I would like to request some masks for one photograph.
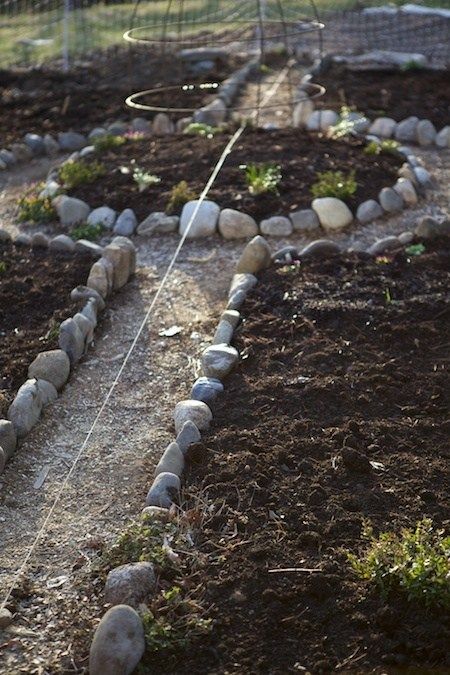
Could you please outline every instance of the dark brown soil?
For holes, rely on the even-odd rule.
[[[15,248],[9,245],[0,245],[0,264],[5,262],[6,268],[0,275],[0,416],[6,414],[6,408],[19,388],[27,378],[28,366],[39,352],[58,347],[58,323],[77,312],[77,306],[70,301],[70,291],[76,286],[85,283],[93,260],[85,256],[57,255],[26,248]]]
[[[363,153],[364,144],[358,140],[336,141],[290,129],[272,131],[247,130],[232,151],[209,194],[209,198],[218,202],[222,208],[237,208],[251,215],[257,220],[272,215],[287,214],[292,210],[309,207],[312,199],[311,186],[317,179],[316,172],[341,170],[346,174],[356,169],[357,192],[348,202],[351,209],[368,198],[376,198],[382,187],[393,184],[396,179],[396,172],[401,163],[400,159],[391,155],[368,156]],[[81,186],[71,191],[72,195],[83,199],[93,208],[106,204],[118,210],[132,206],[140,220],[153,211],[165,211],[173,186],[185,179],[195,194],[200,194],[227,142],[228,135],[220,134],[211,139],[193,136],[155,138],[121,146],[118,150],[101,157],[107,167],[107,174],[92,184]],[[249,194],[241,165],[268,162],[281,165],[282,178],[279,188],[279,195],[268,193],[255,197]],[[124,166],[132,168],[131,159],[144,170],[159,177],[162,181],[140,193],[131,173],[123,174],[120,169]]]
[[[240,368],[226,380],[226,392],[215,408],[212,430],[196,448],[187,481],[195,505],[206,500],[209,507],[198,547],[209,556],[195,583],[201,584],[214,625],[209,637],[190,645],[176,660],[165,653],[148,659],[146,672],[185,674],[332,672],[383,673],[449,673],[449,615],[408,601],[403,594],[382,599],[379,592],[353,574],[343,550],[358,552],[364,547],[360,536],[363,519],[370,519],[377,532],[412,526],[425,516],[432,518],[437,528],[450,526],[448,423],[446,419],[449,383],[445,372],[449,323],[448,274],[450,258],[449,249],[409,259],[401,253],[385,265],[353,256],[303,264],[293,271],[288,268],[267,271],[242,308],[245,321],[234,340],[242,358]],[[279,568],[321,569],[319,573],[297,572],[270,573]],[[369,461],[383,465],[373,469]]]
[[[226,63],[217,62],[215,69],[203,77],[189,75],[174,59],[166,60],[150,54],[146,52],[129,53],[122,51],[110,55],[115,68],[115,77],[108,72],[93,65],[79,69],[67,75],[57,70],[32,70],[0,71],[0,134],[4,145],[18,140],[27,132],[42,133],[55,133],[71,129],[86,133],[96,126],[121,119],[128,120],[138,116],[152,119],[154,114],[131,109],[125,105],[126,98],[136,92],[161,86],[180,85],[177,90],[146,98],[141,101],[146,104],[173,107],[199,107],[208,101],[210,97],[208,90],[202,91],[198,89],[188,93],[182,91],[181,85],[186,83],[219,82],[242,64],[242,59],[232,58]],[[174,120],[187,114],[172,115]]]
[[[439,130],[450,123],[450,79],[448,71],[431,71],[424,69],[401,72],[367,71],[353,72],[341,66],[334,65],[328,72],[314,79],[327,89],[323,97],[316,99],[317,107],[338,110],[344,105],[353,106],[359,111],[363,112],[371,119],[381,116],[387,116],[399,121],[413,114],[421,119],[429,119]]]

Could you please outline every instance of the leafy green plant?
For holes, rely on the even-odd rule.
[[[378,155],[382,153],[396,154],[399,146],[398,142],[392,139],[385,139],[379,142],[375,141],[370,141],[365,147],[363,152],[367,155]]]
[[[405,72],[409,72],[414,71],[421,70],[425,67],[422,64],[417,61],[413,59],[412,59],[402,64],[400,69]]]
[[[278,187],[282,177],[280,166],[272,163],[263,163],[259,164],[255,163],[251,163],[247,165],[241,165],[240,167],[245,173],[245,178],[248,188],[249,193],[255,196],[269,192],[278,193]]]
[[[85,223],[78,226],[72,229],[70,235],[74,240],[78,240],[83,239],[91,241],[95,241],[100,238],[104,230],[104,227],[102,223],[90,224]]]
[[[432,520],[425,518],[416,524],[415,529],[403,529],[399,534],[392,532],[385,532],[376,537],[371,526],[366,522],[363,527],[362,537],[368,545],[360,557],[346,551],[347,556],[354,570],[359,577],[376,585],[384,598],[395,592],[405,593],[408,600],[414,600],[424,604],[428,607],[437,607],[450,608],[450,536],[444,536],[443,531],[434,531]]]
[[[73,160],[65,163],[59,170],[59,177],[66,188],[71,189],[83,184],[87,184],[93,182],[106,173],[106,168],[101,162],[95,162],[87,163],[82,160]]]
[[[6,262],[2,261],[0,263],[0,274],[4,274],[6,272],[7,268]]]
[[[97,152],[106,152],[117,148],[123,145],[126,141],[125,137],[108,134],[103,136],[99,136],[93,139],[92,143],[94,147]]]
[[[426,247],[422,244],[420,243],[418,244],[413,244],[405,248],[405,252],[407,255],[414,256],[418,256],[422,254],[426,251]]]
[[[18,200],[19,212],[19,220],[29,222],[38,223],[46,223],[56,219],[56,212],[49,197],[29,196],[24,196]]]
[[[350,119],[350,113],[354,112],[354,108],[347,106],[342,106],[340,112],[340,119],[336,124],[329,127],[327,134],[330,138],[336,139],[340,139],[353,133],[358,120]]]
[[[161,182],[161,178],[153,174],[146,172],[140,167],[136,166],[133,171],[133,179],[137,184],[140,192],[142,192],[150,186],[157,184]]]
[[[168,202],[166,208],[166,212],[170,214],[181,208],[186,203],[192,200],[196,199],[196,195],[189,187],[187,181],[181,181],[172,188]]]
[[[214,127],[210,125],[204,123],[196,122],[192,122],[184,129],[184,133],[190,135],[197,135],[211,139],[211,138],[222,130],[218,127]]]
[[[315,198],[326,197],[334,197],[340,199],[345,200],[351,197],[355,194],[357,187],[357,183],[355,179],[355,171],[353,169],[347,176],[341,171],[327,171],[317,173],[317,181],[311,187],[311,193]]]

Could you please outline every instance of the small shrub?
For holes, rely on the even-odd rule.
[[[183,180],[181,181],[172,188],[169,200],[167,204],[166,211],[169,214],[173,213],[182,207],[188,202],[195,199],[197,195],[190,189],[187,182]]]
[[[357,188],[357,184],[355,178],[355,171],[353,170],[346,176],[342,171],[329,171],[317,173],[317,181],[311,187],[311,192],[314,198],[327,197],[334,197],[342,200],[346,200],[355,194]]]
[[[65,187],[71,189],[83,184],[87,184],[93,182],[106,173],[106,167],[101,163],[97,162],[87,163],[82,160],[74,160],[65,163],[60,169],[59,176]]]
[[[400,534],[392,532],[385,532],[376,537],[370,525],[366,523],[361,534],[368,546],[360,558],[349,552],[346,552],[353,569],[360,578],[374,583],[385,597],[394,592],[405,593],[408,600],[414,600],[424,604],[428,607],[437,607],[450,608],[450,576],[449,572],[450,552],[450,537],[445,537],[442,531],[434,531],[432,521],[426,518],[417,523],[415,529],[403,529]]]
[[[240,168],[245,171],[245,178],[248,188],[249,193],[255,196],[268,192],[278,193],[278,186],[282,177],[280,166],[272,163],[262,163],[260,164],[253,163],[246,165],[242,165]]]
[[[382,153],[397,154],[397,150],[399,146],[398,142],[392,139],[386,139],[379,142],[375,141],[370,141],[365,147],[363,152],[367,155],[378,155]]]
[[[72,229],[70,234],[73,239],[78,240],[83,239],[91,241],[95,241],[100,238],[104,230],[104,226],[100,223],[93,224],[89,224],[85,223],[87,224],[82,224]]]
[[[157,176],[144,171],[144,170],[137,166],[133,169],[133,180],[138,184],[139,192],[142,192],[151,185],[157,184],[161,182],[161,179]]]
[[[97,152],[106,152],[117,148],[121,146],[126,142],[125,138],[121,136],[109,135],[100,136],[93,139],[92,143],[94,147]]]
[[[18,200],[19,212],[19,220],[29,222],[38,223],[36,224],[47,223],[55,219],[56,219],[56,212],[49,197],[29,196],[25,196]]]
[[[214,127],[210,125],[204,123],[192,122],[184,129],[184,133],[190,135],[197,135],[211,139],[215,135],[221,131],[219,127]]]

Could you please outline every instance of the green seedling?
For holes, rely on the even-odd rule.
[[[270,192],[274,193],[278,193],[278,187],[282,177],[280,165],[270,163],[252,163],[247,165],[241,165],[240,167],[245,173],[245,178],[248,188],[249,193],[255,196]]]
[[[355,170],[346,175],[341,171],[327,171],[317,173],[317,180],[311,187],[311,192],[314,198],[329,197],[334,197],[343,200],[349,199],[355,194],[357,187],[357,183],[355,179]]]
[[[73,160],[65,163],[59,170],[59,176],[62,182],[67,189],[72,189],[83,184],[87,184],[95,182],[100,177],[106,173],[106,167],[101,163],[97,162],[87,163],[82,160]]]

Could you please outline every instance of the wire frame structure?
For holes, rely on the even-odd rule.
[[[220,2],[214,11],[207,12],[207,16],[191,16],[188,11],[189,0],[167,0],[163,19],[159,24],[139,25],[138,15],[140,0],[136,0],[131,27],[124,35],[125,40],[134,47],[148,49],[152,56],[158,55],[161,71],[169,65],[178,70],[176,83],[135,92],[126,101],[130,107],[152,113],[164,112],[175,118],[192,116],[209,95],[211,100],[220,88],[220,75],[225,63],[232,61],[238,70],[240,65],[252,63],[251,71],[245,74],[250,77],[252,95],[245,100],[228,101],[228,110],[237,115],[246,116],[255,109],[259,113],[264,90],[273,85],[269,74],[282,68],[286,70],[287,93],[283,100],[264,105],[264,110],[283,107],[292,111],[295,104],[307,97],[295,84],[295,73],[298,54],[302,52],[305,35],[316,35],[317,53],[322,51],[321,32],[324,26],[320,20],[314,0],[310,0],[310,13],[301,15],[295,8],[296,3],[291,0],[246,0],[238,5],[234,2]],[[312,85],[308,93],[309,98],[322,95],[322,87]]]

